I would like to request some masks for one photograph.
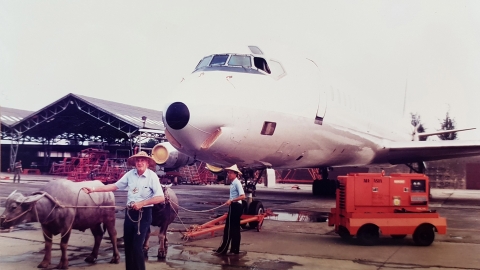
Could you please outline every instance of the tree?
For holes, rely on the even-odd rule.
[[[449,111],[448,113],[447,111],[446,116],[441,122],[441,130],[451,130],[455,129],[455,125],[456,123],[454,119],[449,116]],[[456,140],[457,138],[457,134],[456,132],[450,132],[452,133],[447,133],[436,135],[442,140]]]
[[[425,131],[425,129],[422,123],[421,124],[421,119],[420,115],[412,113],[410,113],[411,115],[411,123],[414,128],[414,130],[412,134],[413,138],[414,141],[416,136],[417,137],[419,133],[424,133]],[[419,140],[424,141],[428,138],[426,137],[419,137]]]

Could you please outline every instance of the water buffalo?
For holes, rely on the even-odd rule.
[[[165,258],[167,254],[168,242],[166,233],[169,225],[174,221],[178,212],[178,200],[176,195],[174,191],[168,187],[164,187],[165,203],[157,204],[154,205],[152,211],[152,221],[151,226],[159,226],[158,240],[159,238],[159,246],[157,256],[159,258]],[[144,251],[146,257],[149,249],[148,243],[150,235],[150,230],[147,234],[144,244]]]
[[[40,222],[45,241],[45,256],[37,268],[47,268],[51,263],[52,236],[60,234],[61,238],[60,248],[62,253],[60,262],[55,268],[62,269],[68,269],[67,248],[72,229],[83,231],[90,229],[94,237],[95,241],[92,253],[84,260],[92,264],[97,258],[100,245],[105,228],[108,232],[113,246],[113,257],[109,263],[119,263],[120,257],[117,245],[117,233],[115,227],[115,200],[112,192],[104,192],[87,194],[80,189],[85,186],[99,186],[103,185],[100,181],[84,182],[74,182],[67,180],[52,180],[43,186],[41,190],[26,197],[19,193],[14,192],[6,199],[5,211],[0,218],[0,228],[9,228],[22,222]]]

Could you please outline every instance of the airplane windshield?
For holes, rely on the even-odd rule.
[[[199,62],[194,71],[194,72],[199,71],[227,70],[237,72],[263,74],[257,71],[260,70],[270,74],[267,62],[263,58],[255,57],[250,55],[232,54],[218,54],[216,55],[211,55],[204,58]]]
[[[232,55],[229,60],[228,63],[229,66],[236,66],[251,67],[251,59],[249,56],[241,55]]]
[[[228,55],[215,55],[211,61],[210,65],[212,66],[215,65],[225,65],[226,62],[228,58]]]

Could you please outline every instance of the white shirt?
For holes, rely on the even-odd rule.
[[[152,170],[148,169],[141,175],[138,174],[137,169],[132,169],[119,179],[115,184],[118,188],[123,190],[128,189],[127,198],[127,206],[131,201],[138,202],[143,201],[151,198],[157,196],[164,196],[164,195],[158,176]],[[149,207],[154,206],[151,204],[144,207]]]

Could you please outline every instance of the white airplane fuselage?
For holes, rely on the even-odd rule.
[[[280,61],[285,72],[261,72],[251,73],[232,68],[196,70],[182,81],[169,98],[163,114],[167,137],[174,147],[184,154],[218,167],[225,167],[234,164],[244,167],[271,167],[276,169],[297,168],[310,168],[330,166],[361,166],[389,163],[381,157],[385,145],[392,141],[410,141],[411,137],[409,123],[396,128],[396,122],[380,123],[378,115],[386,112],[373,110],[369,104],[363,104],[360,100],[344,94],[319,73],[317,66],[310,60],[303,58],[291,63]],[[271,60],[258,54],[270,64]]]

